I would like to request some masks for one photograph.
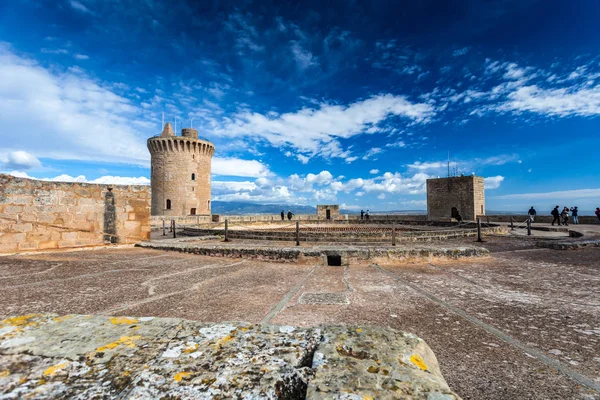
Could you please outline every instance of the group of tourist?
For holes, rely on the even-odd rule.
[[[361,209],[360,215],[360,219],[362,220],[364,219],[369,220],[369,216],[370,216],[369,210],[366,211],[366,213],[362,210]]]
[[[291,220],[294,214],[290,211],[292,210],[288,210],[287,215],[288,220]],[[282,222],[283,220],[284,222],[286,214],[285,213],[283,209],[280,214]]]
[[[557,222],[559,226],[562,225],[568,226],[569,221],[569,217],[571,216],[574,224],[579,224],[578,216],[579,211],[577,206],[570,208],[566,206],[563,207],[562,212],[559,208],[558,204],[551,212],[551,214],[553,217],[552,226]],[[536,211],[533,206],[532,206],[528,212],[529,220],[533,223],[536,215]],[[598,223],[600,223],[600,207],[596,207],[595,214],[598,220]]]

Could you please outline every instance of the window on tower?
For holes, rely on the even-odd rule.
[[[166,209],[169,210],[171,209],[171,201],[172,200],[168,199],[166,201]]]
[[[191,179],[192,181],[195,180],[195,173],[192,173],[191,175]]]

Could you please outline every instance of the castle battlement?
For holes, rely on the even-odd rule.
[[[211,162],[215,149],[215,145],[206,140],[198,138],[198,130],[191,128],[183,128],[180,136],[176,136],[170,124],[166,123],[161,135],[149,138],[147,144],[151,157],[152,215],[184,216],[189,215],[210,215],[211,183]]]

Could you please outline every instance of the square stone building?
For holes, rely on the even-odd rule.
[[[327,220],[335,220],[339,219],[339,205],[317,205],[317,216],[325,218]]]
[[[427,180],[427,212],[428,220],[448,220],[456,217],[456,212],[458,212],[464,221],[474,221],[478,215],[485,215],[484,177],[473,176],[460,176],[444,178],[430,179]]]

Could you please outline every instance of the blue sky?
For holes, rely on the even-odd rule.
[[[39,178],[112,183],[148,183],[150,162],[145,139],[161,132],[161,113],[178,128],[192,126],[216,145],[212,179],[214,200],[302,204],[337,203],[348,209],[394,210],[425,209],[425,182],[428,177],[446,176],[448,152],[457,172],[485,176],[487,210],[523,211],[533,204],[541,213],[559,203],[590,211],[600,205],[600,64],[598,27],[600,2],[580,1],[577,6],[551,0],[315,2],[192,2],[60,0],[9,2],[0,7],[0,171]]]

